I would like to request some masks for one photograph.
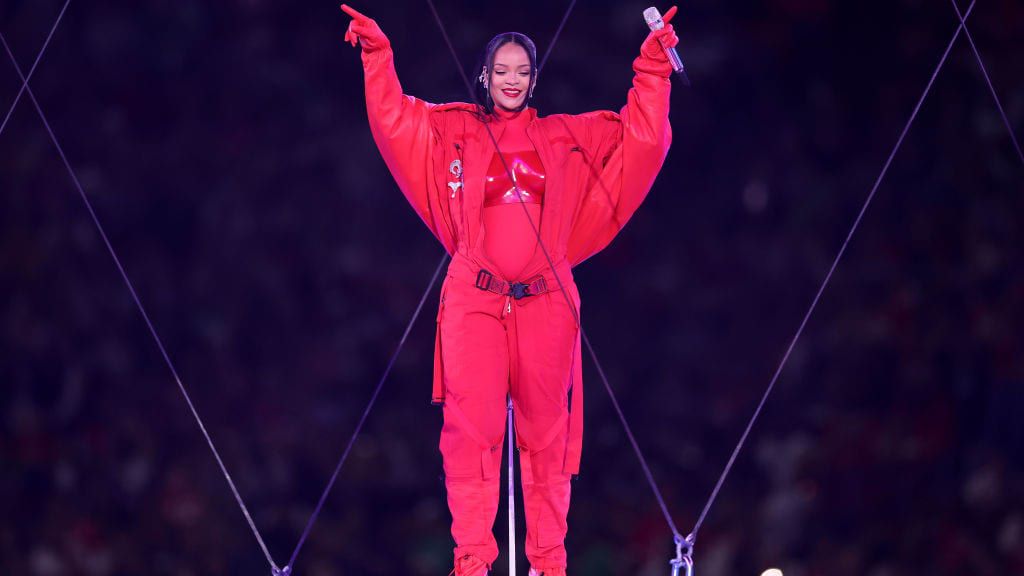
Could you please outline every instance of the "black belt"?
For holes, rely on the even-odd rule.
[[[526,296],[539,295],[547,290],[546,282],[543,276],[541,276],[531,283],[508,283],[496,277],[491,273],[484,269],[480,269],[477,275],[475,286],[479,289],[488,291],[502,295],[508,295],[518,300]]]

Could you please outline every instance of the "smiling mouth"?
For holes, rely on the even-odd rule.
[[[509,97],[514,98],[521,94],[521,90],[511,90],[505,89],[507,90],[502,90],[502,91],[505,95]]]

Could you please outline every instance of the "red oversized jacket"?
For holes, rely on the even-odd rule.
[[[539,118],[533,107],[526,110],[531,120],[526,131],[542,161],[547,176],[539,235],[564,283],[569,281],[563,273],[608,246],[643,201],[663,164],[671,141],[669,117],[670,83],[667,59],[654,59],[641,53],[633,62],[634,78],[625,106],[618,112],[598,111],[577,115],[558,114]],[[392,48],[362,52],[368,115],[373,137],[386,163],[409,203],[458,265],[495,270],[482,249],[481,236],[485,173],[496,149],[474,105],[466,103],[432,104],[403,93],[395,70]],[[573,360],[573,416],[575,464],[568,467],[576,472],[582,423],[581,357],[578,345]],[[518,279],[504,279],[513,282],[538,275],[550,267],[540,250]],[[433,401],[443,402],[443,369],[440,354],[435,352]],[[461,161],[463,186],[453,195],[448,183],[459,180],[450,169],[455,160]],[[501,139],[501,127],[492,123],[495,141]]]

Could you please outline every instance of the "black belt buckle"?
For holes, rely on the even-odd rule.
[[[484,269],[480,269],[477,276],[475,286],[482,290],[489,290],[493,279],[493,274]]]
[[[509,294],[517,300],[530,295],[529,290],[529,285],[524,283],[517,283],[511,283]]]

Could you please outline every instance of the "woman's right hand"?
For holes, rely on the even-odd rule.
[[[341,9],[352,18],[345,35],[344,40],[351,43],[354,48],[357,42],[362,45],[363,52],[371,52],[390,47],[389,40],[375,21],[345,4],[341,4]]]
[[[675,47],[678,43],[679,39],[670,23],[677,11],[677,7],[673,6],[662,16],[663,28],[651,31],[641,46],[641,53],[652,59],[668,61],[668,56],[666,52],[669,48]]]

